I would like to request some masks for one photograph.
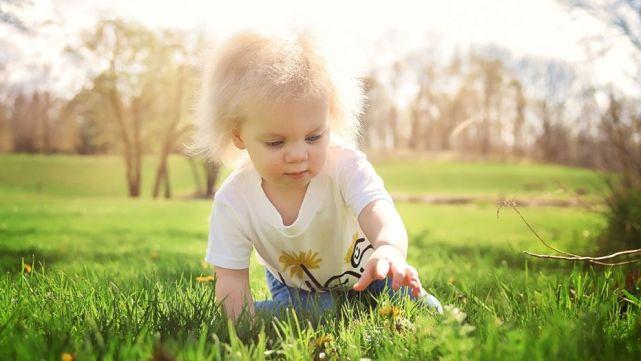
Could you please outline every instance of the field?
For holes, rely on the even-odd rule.
[[[152,200],[149,195],[154,159],[145,159],[144,192],[142,199],[127,199],[120,158],[102,157],[0,155],[0,360],[61,359],[153,359],[157,360],[244,359],[524,359],[641,359],[641,301],[624,290],[623,270],[526,258],[520,251],[547,252],[510,209],[502,209],[498,219],[496,206],[489,198],[570,198],[599,199],[605,188],[598,175],[585,170],[538,164],[461,163],[414,160],[395,162],[382,160],[374,164],[393,194],[467,195],[480,200],[465,205],[409,203],[397,203],[410,235],[409,262],[418,268],[423,284],[447,307],[442,317],[406,302],[392,303],[382,297],[375,308],[349,300],[338,314],[328,314],[324,319],[300,319],[292,315],[281,319],[231,325],[224,321],[214,299],[213,282],[198,277],[212,274],[203,261],[211,201],[192,198],[194,187],[189,164],[178,156],[171,159],[170,169],[175,196],[173,200]],[[563,249],[586,253],[594,252],[594,239],[605,224],[598,208],[591,212],[578,207],[554,208],[530,207],[519,210],[543,237]],[[264,272],[254,262],[250,271],[254,298],[267,299]]]

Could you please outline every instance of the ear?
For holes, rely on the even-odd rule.
[[[243,150],[246,148],[243,140],[241,136],[240,131],[238,128],[234,128],[233,130],[232,128],[232,141],[237,148]]]

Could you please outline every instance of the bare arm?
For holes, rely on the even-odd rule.
[[[358,219],[361,228],[374,247],[378,248],[383,245],[388,245],[392,246],[398,250],[405,259],[407,255],[408,241],[407,232],[400,216],[394,207],[393,204],[385,200],[378,200],[369,203],[360,213]]]
[[[406,262],[408,243],[407,232],[401,218],[391,202],[384,200],[379,200],[369,203],[359,214],[358,220],[362,230],[375,249],[366,265],[365,270],[352,289],[363,292],[374,280],[384,279],[389,274],[392,278],[392,288],[397,289],[402,286],[408,286],[416,297],[420,294],[421,288],[416,269]]]
[[[217,279],[215,289],[215,293],[218,300],[223,302],[223,308],[230,319],[236,320],[246,304],[251,314],[254,314],[254,305],[249,286],[249,269],[229,269],[215,266],[215,271]]]

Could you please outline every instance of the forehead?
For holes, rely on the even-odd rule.
[[[247,125],[260,133],[268,133],[285,135],[297,132],[305,132],[313,130],[326,124],[328,120],[328,105],[325,99],[317,98],[300,98],[287,100],[278,103],[266,104],[254,107],[248,112]]]

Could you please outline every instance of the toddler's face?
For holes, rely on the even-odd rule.
[[[235,145],[241,149],[247,149],[249,155],[254,166],[265,182],[272,186],[283,188],[294,188],[306,186],[312,178],[320,172],[325,163],[329,142],[329,125],[327,104],[320,100],[307,100],[299,102],[293,101],[272,110],[251,113],[247,120],[243,122],[240,129],[233,132],[233,140]]]

